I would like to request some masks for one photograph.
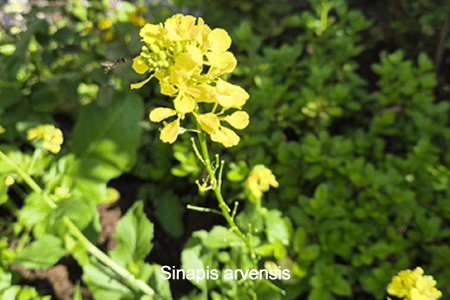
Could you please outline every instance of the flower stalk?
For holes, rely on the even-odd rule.
[[[217,182],[221,182],[221,178],[222,174],[223,164],[221,164],[219,174],[219,178],[216,178],[216,174],[211,165],[205,135],[203,132],[200,132],[198,136],[203,159],[204,165],[207,171],[210,178],[211,185],[217,200],[223,216],[225,218],[231,229],[233,231],[243,240],[250,252],[251,258],[254,264],[257,265],[257,258],[254,251],[253,247],[251,243],[251,231],[249,236],[245,236],[237,226],[234,221],[234,216],[236,213],[236,206],[231,215],[230,214],[231,210],[226,203],[221,193],[220,186]]]

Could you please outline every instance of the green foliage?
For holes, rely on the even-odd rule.
[[[217,220],[209,231],[186,223],[186,204],[214,207],[208,193],[198,194],[194,181],[206,178],[196,155],[192,150],[189,132],[183,134],[175,145],[166,145],[157,140],[159,133],[147,120],[146,113],[155,106],[168,106],[152,82],[139,91],[128,91],[129,84],[142,79],[130,69],[132,59],[140,50],[138,28],[133,26],[126,13],[136,11],[135,5],[129,3],[111,15],[111,27],[100,30],[107,1],[93,1],[88,10],[77,1],[70,1],[65,13],[80,21],[73,24],[34,18],[39,9],[35,6],[25,15],[27,30],[15,35],[2,32],[0,70],[0,124],[6,131],[0,135],[0,150],[15,166],[0,157],[0,205],[10,214],[12,222],[0,219],[0,297],[7,299],[50,299],[33,287],[22,285],[8,268],[14,263],[33,269],[50,267],[69,252],[83,269],[83,280],[95,299],[173,299],[169,284],[158,257],[153,258],[154,230],[161,230],[172,239],[186,242],[171,266],[189,270],[219,270],[217,279],[186,278],[193,286],[180,299],[342,299],[358,295],[380,299],[385,298],[387,284],[398,271],[419,265],[435,278],[445,297],[450,271],[449,223],[450,137],[447,101],[437,101],[434,90],[439,83],[433,61],[414,42],[390,53],[374,51],[365,31],[373,24],[360,11],[348,9],[345,1],[235,1],[172,1],[192,12],[206,12],[203,19],[212,27],[224,27],[233,38],[232,50],[239,63],[231,82],[244,86],[251,96],[245,107],[251,118],[250,126],[242,131],[239,145],[226,151],[219,147],[212,148],[225,162],[222,191],[230,208],[239,201],[235,223],[250,241],[259,260],[256,266],[242,238]],[[118,223],[116,233],[117,247],[103,256],[88,255],[98,243],[100,224],[96,205],[116,200],[119,192],[108,187],[112,179],[119,178],[124,173],[140,184],[134,202]],[[448,13],[448,5],[431,1],[398,1],[409,18],[397,18],[392,27],[404,35],[418,33],[425,42],[437,33]],[[62,129],[65,141],[61,152],[55,155],[36,149],[27,138],[27,131],[41,124],[53,124]],[[250,198],[244,182],[252,167],[264,163],[276,176],[280,188],[271,190],[261,199]],[[247,269],[288,269],[291,278],[271,280],[243,278]],[[99,62],[125,57],[128,63],[105,74]],[[152,19],[156,24],[171,14],[167,8],[153,3]],[[237,280],[225,279],[226,270],[242,270]],[[144,211],[151,211],[156,227],[148,219]],[[16,168],[25,171],[30,180],[23,177]],[[82,299],[78,289],[72,299]]]

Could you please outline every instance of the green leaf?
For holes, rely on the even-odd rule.
[[[419,70],[424,71],[428,71],[433,69],[434,67],[433,61],[427,56],[426,52],[421,52],[418,57],[418,62]]]
[[[109,180],[118,176],[122,173],[130,170],[135,163],[141,130],[138,124],[144,116],[144,107],[141,99],[136,94],[123,92],[114,94],[113,104],[108,109],[100,107],[94,102],[84,107],[73,133],[72,150],[79,159],[78,166],[73,170],[72,175],[85,194],[90,195],[95,201],[100,202],[106,197],[106,184]]]
[[[308,296],[307,300],[330,300],[334,299],[329,291],[325,289],[321,288],[314,288],[310,293]]]
[[[302,251],[299,254],[299,259],[305,261],[312,261],[317,258],[320,254],[320,246],[315,244],[314,245],[310,245],[303,248],[302,247]]]
[[[183,225],[183,214],[185,210],[184,208],[174,194],[169,191],[163,199],[163,201],[154,201],[155,210],[155,214],[158,219],[166,232],[167,232],[173,237],[179,238],[183,233],[184,226]]]
[[[188,240],[188,241],[183,250],[181,254],[181,259],[182,267],[187,273],[187,270],[195,270],[193,271],[202,270],[206,270],[206,267],[203,262],[200,256],[202,249],[202,245],[199,238],[192,238]],[[189,279],[190,282],[197,287],[202,290],[203,294],[207,294],[207,282],[206,277],[202,279],[201,278]],[[206,233],[203,231],[198,232],[193,233]]]
[[[307,238],[306,236],[306,232],[303,227],[298,227],[294,235],[293,246],[294,251],[298,253],[300,252]]]
[[[265,231],[269,242],[272,243],[277,239],[280,240],[283,245],[288,246],[290,239],[289,229],[282,217],[282,213],[275,209],[268,211],[266,215],[265,214],[266,229]]]
[[[131,296],[133,295],[133,291],[128,288],[115,273],[106,266],[100,264],[94,265],[90,264],[83,267],[83,274],[82,279],[87,285],[89,289],[92,293],[95,299],[106,299],[110,300],[129,299],[135,299]]]
[[[343,278],[339,275],[335,275],[333,283],[329,288],[333,293],[339,295],[343,296],[347,296],[351,294],[352,291],[351,290],[350,284]]]
[[[149,286],[153,288],[158,296],[158,299],[166,300],[167,299],[172,299],[172,296],[170,288],[169,281],[165,279],[162,278],[166,276],[168,276],[161,271],[161,266],[157,264],[154,264],[150,265],[146,263],[150,272],[149,276],[150,275],[148,280],[146,280],[149,284]]]
[[[0,87],[0,99],[2,99],[2,101],[0,101],[0,115],[3,114],[4,110],[17,103],[21,101],[22,95],[19,89],[15,88],[12,84],[8,84],[10,85]]]
[[[11,262],[11,264],[19,264],[27,268],[34,269],[46,269],[49,267],[54,265],[66,252],[62,245],[63,245],[63,241],[59,238],[52,235],[46,234],[41,237],[36,241],[32,242],[29,246],[18,253]]]
[[[36,111],[50,111],[56,107],[64,100],[58,93],[57,88],[45,83],[43,84],[38,84],[34,91],[32,93],[30,100],[32,108]]]
[[[222,226],[214,226],[208,234],[202,241],[205,246],[210,248],[217,249],[227,248],[241,240],[237,234]]]
[[[19,212],[18,216],[21,223],[26,225],[30,227],[35,226],[33,229],[35,236],[40,236],[44,234],[49,221],[49,216],[54,212],[52,208],[46,202],[41,194],[35,193],[30,193],[25,199],[25,204]]]
[[[118,222],[115,237],[118,241],[118,245],[114,250],[109,252],[109,254],[114,261],[122,263],[123,267],[128,263],[135,263],[145,259],[150,252],[153,246],[151,242],[153,238],[154,228],[153,224],[148,220],[143,210],[143,205],[142,201],[137,201]]]

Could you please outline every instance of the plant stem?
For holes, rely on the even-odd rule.
[[[140,290],[146,294],[152,296],[156,295],[155,294],[154,290],[141,280],[137,279],[127,270],[123,268],[115,262],[104,253],[100,250],[87,239],[82,233],[71,221],[66,215],[62,218],[64,222],[72,233],[83,245],[88,251],[100,261],[110,268],[118,275],[126,279],[129,284],[135,289]]]
[[[230,214],[230,210],[224,200],[220,190],[220,185],[216,183],[222,180],[220,178],[216,180],[216,175],[211,166],[206,140],[204,131],[198,134],[202,154],[203,158],[204,164],[211,179],[211,184],[215,195],[219,203],[219,206],[222,212],[223,217],[224,217],[231,228],[244,242],[248,248],[250,252],[253,263],[257,265],[256,255],[255,254],[249,238],[244,235],[237,226],[234,221]]]
[[[44,199],[47,203],[52,209],[56,209],[58,207],[57,206],[50,198],[40,187],[31,177],[18,166],[15,162],[11,160],[1,151],[0,152],[0,158],[2,159],[18,173],[26,183],[30,186],[32,190],[39,194],[43,195]]]
[[[73,235],[77,237],[79,241],[83,244],[86,249],[100,261],[110,268],[119,275],[127,280],[134,289],[141,291],[148,295],[154,296],[155,292],[146,283],[141,280],[137,279],[129,272],[116,263],[89,241],[71,221],[67,216],[63,216],[63,220]],[[14,162],[7,157],[1,150],[0,152],[0,158],[4,160],[8,165],[12,167],[35,192],[42,194],[44,198],[51,208],[55,209],[58,207],[39,186],[35,181]]]

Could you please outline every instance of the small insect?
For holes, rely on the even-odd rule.
[[[102,62],[101,65],[105,67],[105,74],[109,72],[112,69],[120,65],[124,65],[126,62],[126,58],[124,58],[122,57],[113,62]]]

